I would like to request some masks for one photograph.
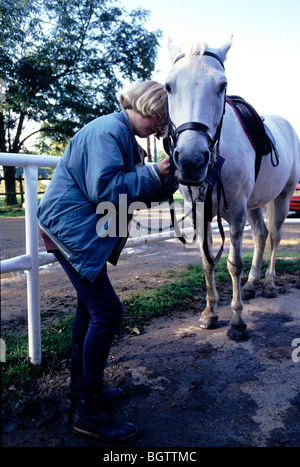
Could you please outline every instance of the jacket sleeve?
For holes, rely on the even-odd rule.
[[[68,162],[68,167],[70,172],[82,191],[90,202],[97,204],[102,201],[107,201],[111,202],[117,206],[119,202],[119,194],[126,194],[128,204],[137,201],[144,201],[156,192],[163,183],[163,178],[156,166],[145,166],[134,168],[134,165],[128,160],[132,157],[132,147],[125,139],[125,142],[117,141],[111,133],[105,131],[100,134],[91,134],[78,145],[70,146],[70,154]]]

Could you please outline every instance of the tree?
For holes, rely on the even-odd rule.
[[[149,78],[155,67],[160,31],[150,32],[144,27],[148,17],[148,11],[138,9],[129,13],[115,0],[0,0],[0,76],[5,82],[5,102],[0,103],[0,151],[15,153],[28,151],[26,145],[32,136],[38,134],[51,135],[51,139],[61,144],[67,141],[86,123],[99,116],[118,109],[117,93],[121,86],[122,80],[134,81]],[[11,183],[6,184],[6,192],[14,191],[14,168],[4,168],[6,176],[11,177]],[[7,196],[5,204],[15,204],[16,198]]]

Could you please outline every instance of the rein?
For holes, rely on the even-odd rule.
[[[212,157],[210,162],[205,180],[199,184],[189,184],[187,185],[192,205],[192,215],[195,232],[193,240],[190,244],[193,244],[196,238],[196,216],[197,202],[204,202],[204,231],[203,248],[208,262],[212,265],[216,265],[220,258],[224,249],[225,237],[220,214],[220,199],[222,193],[224,201],[224,209],[228,210],[224,189],[221,179],[220,173],[224,160],[219,153],[219,144],[226,102],[226,96],[225,94],[223,114],[216,131],[216,133],[213,137],[209,128],[200,122],[188,122],[183,124],[176,128],[169,117],[168,132],[163,142],[166,153],[170,156],[171,161],[171,178],[174,178],[175,170],[175,166],[173,156],[179,134],[186,130],[192,130],[201,132],[207,137],[209,144],[209,150]],[[217,183],[217,221],[222,241],[220,249],[215,258],[212,258],[209,251],[207,232],[208,223],[212,221],[212,193],[215,183]],[[173,195],[169,197],[171,222],[177,236],[183,244],[189,244],[185,238],[181,233],[177,221],[175,213]],[[216,54],[207,51],[202,54],[215,58],[224,67],[222,60]],[[199,186],[199,195],[194,200],[193,198],[191,186]],[[173,65],[186,55],[181,53],[175,60]],[[166,98],[166,112],[169,116],[168,107],[168,98]],[[179,178],[179,183],[186,184],[181,181]]]

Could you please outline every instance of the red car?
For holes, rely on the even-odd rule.
[[[296,187],[296,189],[290,201],[290,211],[295,211],[300,212],[300,182],[299,182]]]

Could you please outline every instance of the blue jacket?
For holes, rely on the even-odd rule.
[[[101,218],[105,220],[106,228],[109,229],[109,224],[115,222],[120,200],[124,194],[128,206],[135,201],[149,202],[166,200],[170,192],[176,190],[165,184],[156,164],[136,167],[135,163],[140,159],[138,146],[134,135],[130,127],[126,111],[96,118],[80,130],[72,139],[66,151],[58,163],[51,181],[39,205],[37,214],[41,228],[78,272],[91,281],[97,276],[106,261],[116,264],[120,253],[126,241],[126,235],[121,238],[118,228],[116,235],[101,236]],[[99,204],[105,201],[109,210],[96,209]],[[114,207],[110,215],[109,205]]]

